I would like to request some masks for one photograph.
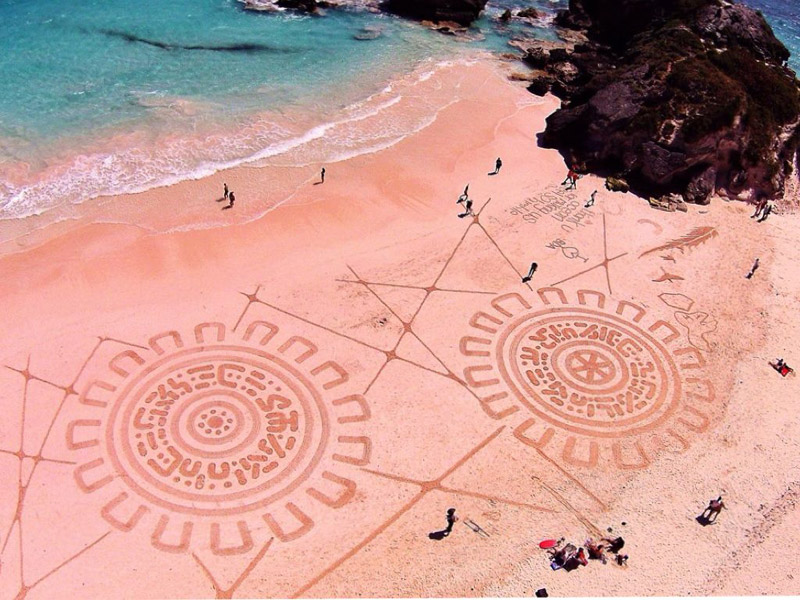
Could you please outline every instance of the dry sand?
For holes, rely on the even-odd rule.
[[[443,70],[430,81],[459,100],[441,109],[432,125],[386,150],[329,165],[326,184],[313,186],[318,164],[300,170],[243,168],[139,195],[98,202],[86,220],[105,221],[117,209],[123,224],[71,223],[18,238],[0,259],[2,322],[0,453],[0,598],[189,597],[528,596],[542,586],[556,596],[798,593],[790,558],[798,540],[798,379],[780,377],[766,362],[779,355],[798,367],[798,216],[785,214],[756,225],[746,205],[719,200],[683,213],[660,213],[633,196],[609,193],[595,177],[582,178],[573,194],[558,186],[566,171],[559,154],[537,148],[536,137],[557,101],[535,99],[489,62]],[[593,562],[573,572],[552,571],[538,541],[561,537],[578,544],[609,529],[625,538],[628,567]],[[200,230],[157,232],[180,223],[207,222],[224,179],[237,193],[229,225]],[[693,519],[719,493],[727,505],[716,524],[704,528]],[[458,219],[456,199],[467,182],[479,216]],[[449,537],[431,541],[427,533],[443,528],[448,506],[460,517]],[[540,265],[529,287],[519,282],[532,260]],[[743,278],[756,256],[762,265],[750,281]],[[498,176],[486,176],[499,155],[505,164]],[[595,207],[582,209],[593,189],[599,190]],[[290,200],[269,212],[276,196]]]

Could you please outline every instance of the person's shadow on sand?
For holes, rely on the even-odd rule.
[[[700,514],[702,515],[697,516],[695,520],[704,527],[707,526],[715,524],[715,520],[709,520],[709,518],[704,515]]]
[[[430,539],[439,541],[450,535],[452,531],[454,524],[458,519],[455,515],[455,508],[449,508],[446,513],[447,525],[445,529],[438,531],[432,532],[428,534]]]
[[[216,199],[216,202],[222,202],[228,200],[224,197],[219,197],[221,198]]]
[[[221,210],[227,210],[232,208],[232,205],[225,205],[227,206],[223,206]]]

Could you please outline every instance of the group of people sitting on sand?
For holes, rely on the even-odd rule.
[[[582,566],[588,565],[588,560],[598,560],[606,565],[608,559],[606,552],[612,553],[618,565],[623,566],[627,564],[628,555],[620,552],[626,543],[622,537],[610,538],[603,537],[597,542],[591,538],[586,540],[583,547],[577,547],[573,544],[567,543],[562,546],[558,545],[548,551],[551,559],[551,568],[555,570],[562,569],[570,571]],[[560,542],[564,541],[563,537]]]

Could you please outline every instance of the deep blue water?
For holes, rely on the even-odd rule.
[[[792,54],[789,64],[796,72],[800,72],[800,0],[745,0],[746,4],[761,11],[769,22],[778,38],[785,44]]]

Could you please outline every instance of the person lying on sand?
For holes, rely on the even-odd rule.
[[[604,553],[604,545],[595,543],[593,539],[589,537],[584,544],[587,550],[589,559],[599,560],[606,565],[607,559]]]
[[[614,539],[606,538],[602,538],[601,541],[608,542],[608,551],[616,554],[624,547],[625,543],[624,539],[622,537],[618,537]]]
[[[558,565],[562,566],[578,549],[571,543],[567,543],[561,548],[556,547],[547,551],[550,553],[552,561]]]

